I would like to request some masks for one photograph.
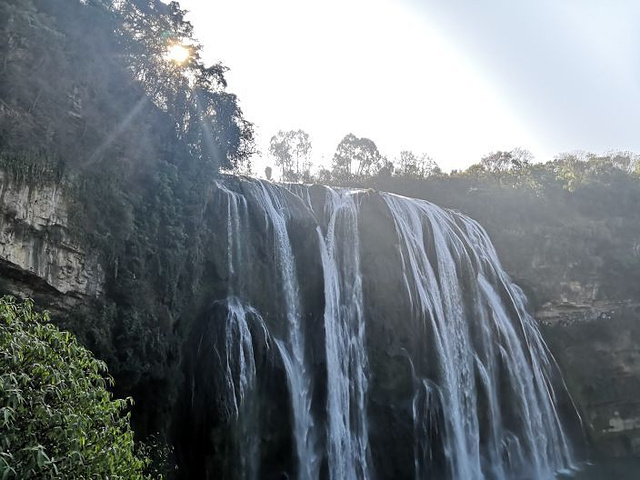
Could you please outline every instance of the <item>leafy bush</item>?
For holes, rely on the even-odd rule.
[[[35,312],[31,300],[20,303],[9,296],[0,299],[0,478],[41,479],[57,478],[76,479],[142,479],[146,461],[137,457],[134,450],[133,433],[129,424],[129,416],[125,411],[131,400],[114,400],[105,387],[112,381],[106,374],[106,365],[79,344],[72,334],[61,331],[48,321],[48,315]]]

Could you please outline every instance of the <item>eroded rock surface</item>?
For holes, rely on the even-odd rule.
[[[68,203],[57,185],[53,184],[35,185],[15,182],[7,174],[0,172],[0,269],[3,292],[28,297],[47,297],[45,305],[64,306],[88,297],[97,297],[103,294],[105,276],[96,254],[86,251],[75,238],[69,227],[70,213]]]
[[[638,319],[640,312],[640,303],[632,301],[614,301],[601,300],[582,304],[564,303],[546,304],[537,313],[545,337],[560,364],[566,381],[582,414],[596,456],[640,456],[640,323]]]

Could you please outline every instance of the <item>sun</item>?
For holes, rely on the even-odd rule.
[[[190,52],[189,48],[183,45],[179,44],[174,44],[169,47],[166,54],[167,59],[176,63],[181,64],[188,60],[190,56]]]

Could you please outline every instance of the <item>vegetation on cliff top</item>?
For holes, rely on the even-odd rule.
[[[321,168],[314,171],[311,157],[312,141],[304,131],[281,132],[272,138],[271,154],[286,181],[314,182],[349,187],[373,188],[431,201],[441,206],[460,210],[478,220],[488,231],[509,271],[537,303],[560,300],[579,303],[592,300],[633,298],[640,295],[640,204],[640,155],[625,151],[613,151],[598,155],[579,151],[559,155],[547,162],[535,162],[528,151],[520,148],[490,153],[465,170],[444,173],[429,156],[403,150],[397,157],[389,159],[380,153],[372,140],[347,134],[336,148],[331,169]],[[305,138],[304,161],[297,161],[297,138]]]
[[[139,178],[145,170],[161,159],[177,161],[175,157],[207,165],[210,171],[240,167],[253,148],[252,125],[243,118],[236,96],[226,91],[225,67],[220,64],[205,66],[200,57],[201,47],[193,37],[193,30],[176,1],[167,5],[157,0],[129,0],[124,2],[108,0],[1,0],[0,5],[0,126],[0,144],[4,154],[28,152],[56,157],[71,175],[107,169],[110,174],[121,169],[124,177]],[[177,58],[171,53],[177,46],[186,52],[185,58]]]

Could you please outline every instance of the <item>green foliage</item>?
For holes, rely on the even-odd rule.
[[[176,468],[173,448],[168,445],[168,443],[157,435],[150,435],[143,441],[136,443],[136,452],[138,457],[150,459],[145,469],[145,473],[154,479],[171,478],[171,475],[178,469]]]
[[[561,155],[547,165],[555,172],[557,180],[562,183],[563,187],[572,192],[579,188],[596,183],[608,185],[623,178],[632,178],[638,175],[637,169],[640,164],[640,157],[630,152],[614,152],[604,155],[597,155],[586,152],[574,152]]]
[[[60,330],[48,321],[48,316],[36,313],[30,300],[20,304],[8,296],[0,300],[0,478],[33,479],[61,478],[78,479],[142,479],[146,462],[135,455],[133,436],[126,409],[131,400],[114,400],[106,388],[112,380],[106,374],[106,365],[77,343],[75,336]]]
[[[525,150],[492,153],[465,171],[430,176],[424,179],[394,175],[390,177],[379,176],[362,181],[356,186],[371,187],[431,201],[441,206],[460,210],[478,220],[489,233],[507,268],[535,299],[544,303],[565,294],[571,297],[571,283],[588,284],[597,298],[620,299],[633,298],[640,295],[640,180],[637,173],[639,156],[629,152],[613,152],[602,155],[579,152],[561,155],[547,163],[533,163]]]
[[[52,157],[61,159],[75,175],[78,168],[111,172],[111,168],[124,170],[135,180],[164,152],[190,157],[191,161],[212,164],[215,172],[218,168],[232,169],[241,165],[253,150],[253,126],[244,119],[235,95],[226,92],[225,67],[219,64],[207,66],[200,59],[200,46],[193,37],[193,30],[176,1],[166,5],[159,0],[93,1],[71,0],[0,0],[0,145],[4,152],[45,152]],[[190,52],[189,60],[180,64],[168,58],[167,51],[175,44],[186,46]]]

